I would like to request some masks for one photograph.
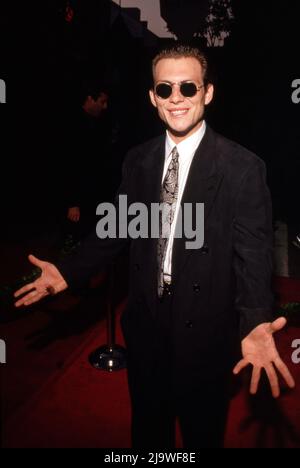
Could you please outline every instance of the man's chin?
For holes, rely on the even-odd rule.
[[[186,130],[181,131],[175,130],[172,128],[169,129],[170,133],[171,133],[175,136],[180,137],[184,137],[188,135],[192,129]]]
[[[168,126],[168,131],[175,136],[179,137],[183,137],[189,134],[193,127],[184,129],[174,129],[174,127]]]
[[[197,125],[193,125],[187,128],[181,129],[176,129],[170,126],[168,126],[168,130],[170,134],[174,135],[175,137],[182,138],[186,137],[190,134],[199,129],[201,125],[198,123]],[[201,124],[202,124],[203,121],[201,121]]]

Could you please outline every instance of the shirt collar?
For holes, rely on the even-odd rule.
[[[178,144],[173,141],[168,131],[166,131],[166,160],[170,155],[176,145],[179,155],[186,155],[195,153],[203,138],[206,130],[207,126],[204,120],[201,127],[194,133],[189,137],[184,140]]]

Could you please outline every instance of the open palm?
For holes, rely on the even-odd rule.
[[[261,324],[252,331],[242,342],[242,352],[243,358],[236,366],[233,372],[237,374],[246,367],[251,364],[253,366],[251,383],[250,388],[250,392],[254,395],[257,391],[263,368],[269,379],[273,397],[277,398],[280,394],[279,382],[276,370],[279,372],[290,388],[294,388],[295,382],[287,367],[280,357],[274,341],[273,334],[283,328],[286,324],[286,319],[282,317],[273,322]]]
[[[32,255],[29,255],[29,260],[32,264],[40,268],[42,272],[41,276],[33,282],[23,287],[14,293],[15,298],[22,296],[24,296],[15,303],[15,307],[28,306],[36,302],[49,295],[53,295],[67,289],[68,285],[56,267],[52,264],[38,259]]]

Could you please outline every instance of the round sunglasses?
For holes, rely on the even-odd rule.
[[[196,95],[199,90],[205,86],[204,84],[202,85],[197,85],[197,84],[193,82],[187,81],[188,82],[170,83],[165,83],[167,82],[160,83],[155,86],[155,93],[159,98],[164,99],[168,99],[172,94],[173,90],[173,86],[177,84],[180,86],[180,91],[181,95],[185,97],[190,98]]]

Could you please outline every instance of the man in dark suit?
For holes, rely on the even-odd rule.
[[[94,227],[96,220],[96,208],[100,202],[112,200],[120,182],[121,164],[117,164],[116,158],[114,157],[112,121],[109,109],[109,89],[98,79],[84,81],[82,95],[74,107],[69,112],[68,132],[70,137],[67,141],[66,154],[70,155],[70,161],[65,171],[64,184],[63,229],[66,234],[71,234],[76,242],[84,238]]]
[[[149,97],[167,128],[167,134],[130,151],[124,165],[123,180],[118,194],[128,196],[128,205],[138,202],[150,209],[153,203],[161,203],[168,208],[166,215],[159,218],[159,238],[139,238],[131,240],[130,287],[128,306],[122,318],[122,325],[128,351],[128,375],[132,406],[132,423],[133,445],[137,447],[170,448],[174,446],[174,432],[175,418],[179,418],[184,444],[187,448],[218,447],[222,445],[228,402],[228,386],[239,334],[243,358],[234,369],[235,375],[251,363],[253,367],[250,392],[256,394],[262,370],[267,372],[273,396],[278,397],[280,393],[276,368],[290,387],[294,386],[293,378],[279,356],[272,335],[285,326],[284,317],[272,322],[272,297],[270,289],[272,265],[272,232],[270,196],[265,181],[265,167],[260,159],[237,144],[222,137],[209,128],[204,121],[205,106],[213,99],[214,86],[209,82],[206,58],[199,50],[180,46],[175,46],[160,53],[153,61],[154,85]],[[30,304],[49,294],[54,294],[79,283],[118,254],[128,239],[117,237],[100,240],[95,233],[84,244],[74,258],[56,266],[30,256],[30,261],[42,269],[42,275],[37,281],[21,289],[15,296],[28,293],[17,302],[17,306]],[[200,249],[187,249],[185,236],[177,237],[175,231],[179,221],[179,208],[185,204],[194,207],[196,203],[203,203],[205,211],[204,243]]]

